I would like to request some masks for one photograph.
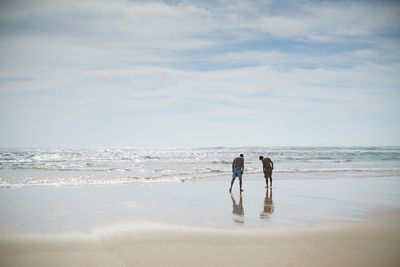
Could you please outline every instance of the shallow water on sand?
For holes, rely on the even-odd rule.
[[[209,179],[205,181],[196,181],[181,183],[137,184],[104,186],[31,187],[0,189],[0,236],[4,237],[16,234],[63,233],[72,232],[90,233],[98,228],[122,225],[134,228],[149,225],[177,225],[204,228],[233,229],[262,229],[285,225],[297,225],[304,226],[317,225],[324,222],[343,221],[347,222],[362,221],[372,212],[400,208],[400,181],[397,177],[350,179],[275,180],[273,188],[267,191],[264,187],[264,181],[258,177],[244,180],[244,191],[240,196],[237,181],[230,195],[228,191],[230,179]]]

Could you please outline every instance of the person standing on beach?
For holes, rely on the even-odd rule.
[[[233,161],[232,166],[232,178],[231,185],[229,191],[230,193],[232,190],[232,188],[236,177],[239,177],[240,192],[242,192],[242,177],[244,170],[244,155],[242,154],[240,154],[240,156],[235,158]]]
[[[266,183],[266,188],[268,188],[268,180],[270,179],[270,185],[269,187],[272,187],[272,177],[273,163],[271,159],[269,158],[265,158],[262,156],[261,156],[258,158],[262,161],[263,167],[263,171]]]

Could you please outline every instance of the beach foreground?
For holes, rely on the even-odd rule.
[[[220,266],[351,266],[400,266],[400,257],[397,250],[400,245],[400,213],[387,213],[379,216],[379,220],[373,220],[369,223],[325,225],[311,229],[292,228],[269,231],[258,230],[233,232],[220,230],[216,231],[185,228],[181,229],[155,229],[143,231],[138,235],[134,232],[117,232],[92,236],[83,238],[70,236],[49,238],[31,238],[4,242],[0,242],[0,266],[7,266]]]
[[[226,180],[169,184],[135,185],[96,187],[59,187],[17,188],[3,189],[0,193],[0,207],[2,211],[0,218],[0,266],[220,266],[400,266],[400,258],[398,251],[400,240],[399,182],[396,177],[376,179],[353,179],[278,181],[274,184],[273,195],[269,195],[263,186],[263,180],[248,180],[245,184],[245,191],[240,198],[236,184],[232,196],[227,192],[228,184]]]

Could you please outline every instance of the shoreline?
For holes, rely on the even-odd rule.
[[[67,187],[80,187],[103,186],[143,185],[150,184],[171,184],[204,182],[218,180],[225,180],[232,175],[230,172],[222,173],[224,172],[211,174],[206,174],[205,176],[197,177],[165,177],[160,179],[160,177],[155,178],[137,177],[114,177],[111,179],[102,178],[98,179],[81,180],[71,177],[59,179],[50,182],[51,178],[45,178],[45,179],[32,182],[22,183],[21,182],[11,183],[6,182],[7,178],[0,178],[0,190],[24,188],[46,187],[50,188]],[[284,181],[291,180],[326,180],[349,179],[367,179],[371,178],[380,179],[385,179],[390,178],[397,179],[400,175],[399,170],[392,170],[388,172],[378,170],[352,171],[328,171],[318,172],[298,171],[282,172],[278,171],[274,171],[274,177],[278,177],[278,180]],[[247,171],[244,178],[248,181],[255,181],[263,179],[263,174],[259,171]],[[47,173],[50,171],[44,171]]]

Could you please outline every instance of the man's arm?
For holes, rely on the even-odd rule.
[[[271,162],[270,160],[272,169],[274,168],[273,165],[272,159]]]
[[[234,159],[232,163],[232,173],[234,171],[235,159]]]

